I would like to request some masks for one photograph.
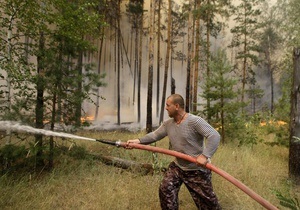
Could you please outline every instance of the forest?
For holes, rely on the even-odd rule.
[[[0,0],[0,122],[16,122],[36,128],[85,135],[107,135],[107,132],[119,132],[111,136],[125,141],[124,136],[151,132],[167,118],[165,110],[166,97],[177,92],[185,98],[185,111],[201,116],[216,128],[221,136],[222,151],[232,147],[246,152],[253,151],[259,147],[278,153],[285,158],[286,164],[290,166],[296,178],[291,185],[282,188],[288,195],[276,192],[278,205],[283,205],[292,209],[300,209],[298,197],[297,179],[300,175],[300,168],[297,162],[300,158],[299,131],[291,135],[292,86],[295,79],[295,56],[300,45],[300,0],[295,0],[101,0]],[[84,161],[90,161],[91,156],[86,154],[90,149],[90,145],[77,148],[79,144],[69,141],[65,142],[53,136],[31,135],[16,132],[8,128],[0,127],[0,167],[2,179],[7,181],[3,189],[11,184],[7,177],[10,172],[28,170],[30,174],[40,178],[45,169],[52,170],[63,162],[61,155],[67,153],[75,144],[76,151],[84,153]],[[112,149],[113,154],[129,156],[128,152],[116,152]],[[166,163],[154,161],[154,168]],[[288,149],[293,150],[294,158],[289,157]],[[285,176],[290,177],[290,169],[285,169]],[[152,162],[141,153],[143,161]],[[104,152],[106,148],[99,147],[97,152]],[[0,202],[0,207],[10,202]],[[84,208],[84,206],[73,206],[73,208]],[[46,206],[39,206],[45,209],[52,207]],[[223,201],[227,198],[224,192]],[[65,209],[64,205],[57,208]]]

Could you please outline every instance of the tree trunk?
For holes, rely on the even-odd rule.
[[[198,78],[200,54],[199,50],[200,46],[200,16],[201,15],[197,14],[195,24],[196,37],[195,46],[195,62],[194,75],[193,98],[193,111],[196,112],[197,110],[197,105],[198,87]],[[200,4],[201,4],[200,0],[197,0],[196,3],[196,8],[198,14],[200,9]]]
[[[185,106],[185,110],[186,112],[190,112],[190,110],[192,107],[193,94],[194,88],[193,90],[194,73],[193,68],[194,70],[194,64],[193,59],[195,58],[194,53],[194,44],[195,32],[194,34],[195,28],[195,23],[194,18],[193,11],[195,8],[196,4],[196,0],[189,0],[189,9],[188,7],[189,13],[188,11],[189,16],[188,23],[188,50],[187,67],[186,86],[186,93]]]
[[[139,48],[138,65],[138,99],[137,97],[138,103],[138,122],[140,122],[141,116],[141,82],[142,64],[143,46],[143,28],[144,22],[143,18],[144,16],[142,12],[141,17],[141,18],[139,22]],[[144,7],[143,3],[142,2],[142,7]]]
[[[120,30],[121,32],[120,25],[120,0],[118,0],[117,17],[117,21],[116,19],[117,25],[116,31],[117,37],[116,36],[117,40],[116,46],[117,44],[117,124],[120,125],[121,123],[121,115],[120,111],[121,111],[120,93],[121,89],[120,84],[121,77],[120,72],[121,53],[121,49],[120,44],[121,44],[120,37],[121,35]]]
[[[57,84],[55,87],[55,90],[52,101],[52,111],[51,122],[51,126],[50,128],[53,132],[54,130],[55,125],[56,109],[57,93],[56,94],[57,88]],[[51,169],[53,167],[54,157],[54,143],[53,136],[50,137],[49,150],[49,168]]]
[[[267,59],[267,65],[268,71],[270,74],[270,82],[271,86],[270,84],[271,92],[271,105],[270,110],[271,108],[271,113],[273,116],[274,110],[274,74],[271,60],[271,56],[270,39],[268,35],[268,42]]]
[[[139,37],[139,30],[140,30],[138,26],[140,25],[138,23],[133,27],[134,29],[135,34],[134,39],[134,77],[133,94],[133,105],[135,104],[135,100],[136,94],[135,89],[136,91],[136,85],[138,76],[139,56],[139,47],[138,43]],[[131,36],[131,40],[132,38],[134,36]]]
[[[247,78],[247,58],[248,57],[244,56],[243,60],[242,69],[242,83],[241,102],[244,103],[245,99],[245,90],[247,81],[246,76]],[[246,33],[244,34],[244,38],[243,43],[244,41],[243,50],[243,55],[245,55],[247,54],[247,46],[248,48],[247,44],[248,38]],[[245,18],[244,22],[244,26],[245,30],[247,28],[246,17]],[[246,8],[244,13],[246,14]],[[243,113],[244,111],[244,107],[242,111]]]
[[[294,64],[293,81],[291,97],[291,105],[290,128],[290,138],[289,159],[289,174],[291,177],[296,179],[298,185],[300,182],[300,129],[300,48],[298,48],[294,50]]]
[[[10,71],[12,70],[7,70],[7,76],[6,81],[7,85],[7,89],[6,93],[7,97],[6,96],[7,104],[7,109],[10,113],[11,111],[11,73]],[[11,22],[9,29],[8,28],[7,39],[7,53],[8,61],[7,61],[12,68],[13,65],[11,51],[12,45],[11,41],[12,35],[12,30],[11,26],[12,24]],[[11,142],[11,131],[12,130],[8,129],[6,131],[6,144],[10,144]],[[14,18],[12,17],[11,16],[10,20],[13,21]]]
[[[44,82],[43,78],[44,70],[43,62],[44,58],[45,38],[43,32],[41,32],[39,42],[39,52],[40,52],[37,58],[37,82],[36,86],[37,92],[36,105],[35,112],[36,128],[42,129],[43,127],[43,112],[44,100],[43,96],[44,92]],[[44,165],[43,156],[42,158],[43,152],[42,148],[43,142],[43,136],[38,134],[36,135],[35,136],[35,141],[37,149],[36,156],[36,166],[40,166]]]
[[[167,46],[165,63],[164,80],[163,85],[163,89],[161,105],[161,110],[159,122],[161,123],[163,121],[164,115],[164,111],[166,95],[167,84],[168,76],[169,63],[171,46],[171,22],[172,24],[171,13],[172,9],[171,4],[171,0],[168,0],[168,6],[169,4],[168,13],[168,20],[167,37]]]
[[[174,48],[172,42],[173,44],[173,33],[170,33],[170,54],[172,54],[168,57],[170,57],[170,82],[171,94],[175,94],[176,92],[176,81],[173,76],[173,58],[174,50],[173,50]],[[171,29],[175,28],[173,26],[173,21],[171,21]],[[169,18],[172,20],[172,17],[170,16]],[[171,13],[169,14],[171,15]]]
[[[98,58],[98,73],[100,76],[101,72],[101,68],[102,54],[102,53],[104,41],[104,29],[101,29],[101,33],[102,33],[101,35],[99,47]],[[99,112],[100,96],[100,87],[98,87],[97,90],[97,97],[96,101],[95,114],[94,119],[97,120]]]
[[[270,83],[271,88],[270,86],[271,90],[271,109],[270,107],[272,116],[274,113],[274,73],[272,68],[270,65],[271,70],[270,68],[270,79],[271,85]]]
[[[63,44],[64,43],[60,42],[59,47],[59,54],[57,59],[58,65],[58,66],[57,70],[52,69],[55,75],[55,81],[53,94],[52,101],[52,105],[51,118],[50,127],[51,131],[55,131],[54,130],[56,119],[58,119],[58,122],[60,122],[61,118],[60,120],[61,115],[59,113],[59,118],[57,118],[57,112],[58,112],[57,107],[59,107],[58,104],[58,96],[60,95],[61,91],[61,85],[62,81],[61,80],[63,69],[62,70],[63,62]],[[49,163],[49,169],[52,169],[54,164],[54,137],[52,136],[50,137],[49,146],[49,155],[48,159]]]
[[[161,33],[161,25],[160,27],[161,19],[161,0],[158,0],[158,8],[157,12],[158,17],[157,24],[157,87],[156,104],[156,112],[157,118],[159,115],[159,108],[160,90],[160,56],[160,51],[161,45],[160,47]]]
[[[153,21],[154,11],[153,6],[154,0],[150,0],[149,28],[149,58],[148,77],[148,84],[147,103],[147,107],[146,132],[149,133],[152,131],[152,101],[153,83],[153,60],[154,56],[153,53],[154,47],[153,36],[154,28]]]
[[[82,99],[82,81],[80,78],[77,82],[77,89],[76,94],[78,98],[76,100],[75,120],[75,123],[76,127],[80,127],[81,125],[81,118],[82,102],[81,97]],[[82,76],[83,58],[83,51],[79,52],[78,59],[77,69],[78,77],[81,78]]]
[[[224,105],[224,99],[222,96],[221,101],[221,140],[222,144],[225,144],[226,139],[225,138],[225,120]]]
[[[193,17],[191,9],[192,11],[192,0],[189,0],[188,11],[189,16],[188,21],[188,46],[187,51],[188,49],[187,56],[187,68],[186,87],[186,93],[185,106],[185,110],[186,112],[190,112],[190,100],[191,82],[191,72],[192,48],[192,38],[191,34],[193,33],[192,27]]]
[[[207,12],[207,23],[206,30],[207,28],[206,35],[206,68],[206,72],[207,78],[205,79],[210,79],[210,46],[210,36],[211,30],[210,32],[211,27],[210,20],[210,9],[208,9]],[[210,122],[211,118],[211,113],[212,112],[208,111],[207,116],[207,121]],[[210,110],[210,98],[208,98],[207,101],[207,110]],[[208,1],[208,6],[210,6],[210,1]],[[210,87],[206,87],[208,88],[208,91],[210,91]]]

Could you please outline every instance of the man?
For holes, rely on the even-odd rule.
[[[189,162],[180,158],[176,158],[169,166],[160,185],[159,192],[161,207],[164,210],[170,209],[175,210],[179,208],[178,193],[181,185],[184,183],[191,195],[198,209],[205,210],[217,210],[221,209],[217,197],[214,192],[211,181],[211,171],[204,167],[216,151],[220,141],[220,136],[215,129],[199,116],[193,115],[185,112],[184,107],[184,100],[180,94],[173,94],[167,98],[166,105],[166,109],[170,118],[164,122],[158,129],[150,133],[139,139],[127,140],[127,147],[130,148],[130,144],[133,143],[149,144],[162,139],[167,136],[169,137],[170,145],[170,149],[192,156],[197,158],[197,164]],[[206,144],[204,147],[204,138],[206,138]]]

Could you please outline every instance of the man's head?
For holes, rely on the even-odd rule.
[[[184,112],[184,100],[182,96],[178,94],[172,94],[167,98],[166,105],[166,109],[169,115],[169,117],[173,117],[179,114],[180,115],[183,110]]]

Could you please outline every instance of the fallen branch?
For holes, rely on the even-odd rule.
[[[116,167],[124,169],[128,169],[132,171],[141,173],[146,175],[147,174],[153,174],[153,168],[151,164],[144,163],[140,163],[135,161],[127,160],[116,157],[110,156],[104,156],[97,154],[91,154],[93,157],[94,158],[101,161],[102,162],[107,165],[112,165]]]

